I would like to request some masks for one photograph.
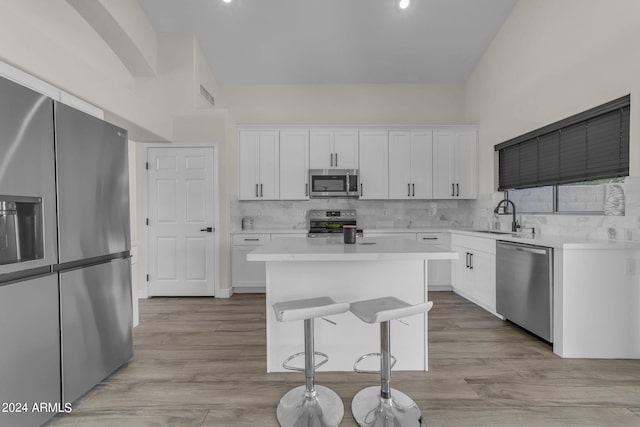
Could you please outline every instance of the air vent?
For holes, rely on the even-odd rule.
[[[213,95],[210,94],[203,85],[200,85],[200,93],[203,98],[212,106],[210,107],[214,107],[215,101]]]

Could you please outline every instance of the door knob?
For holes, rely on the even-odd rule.
[[[208,232],[210,233],[213,232],[213,227],[206,227],[208,228],[204,228],[199,231]]]

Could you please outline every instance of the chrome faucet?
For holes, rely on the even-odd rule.
[[[520,227],[516,219],[516,209],[515,205],[511,200],[507,199],[502,199],[498,204],[494,210],[494,214],[499,214],[499,208],[500,208],[502,204],[507,203],[511,204],[512,210],[512,232],[517,232],[518,228]]]

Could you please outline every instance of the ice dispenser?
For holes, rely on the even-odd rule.
[[[44,254],[42,203],[42,198],[36,197],[8,196],[0,196],[0,265],[15,263],[43,258]]]

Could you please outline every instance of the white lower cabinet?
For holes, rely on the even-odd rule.
[[[495,314],[496,296],[495,239],[487,238],[459,235],[454,233],[452,237],[452,249],[458,252],[458,259],[453,261],[452,276],[452,285],[455,292],[485,309]]]
[[[232,234],[232,244],[231,259],[232,269],[231,274],[233,293],[265,293],[266,289],[266,278],[265,263],[257,261],[247,261],[246,257],[248,253],[256,249],[271,240],[281,238],[306,238],[306,233],[242,233]]]
[[[364,230],[364,237],[398,237],[413,240],[417,240],[425,244],[433,246],[439,246],[448,250],[450,249],[450,238],[448,232],[418,232],[386,231],[371,232]],[[432,260],[428,262],[428,286],[429,290],[434,291],[451,290],[451,261],[447,260]]]
[[[246,256],[248,253],[261,246],[266,242],[270,240],[270,234],[246,234],[232,234],[232,252],[231,256],[232,268],[232,285],[234,293],[253,293],[257,292],[264,293],[266,288],[266,283],[265,266],[264,262],[247,261]]]
[[[447,260],[432,260],[428,262],[428,286],[430,291],[451,290],[451,261]],[[438,246],[450,250],[451,240],[448,232],[423,232],[416,234],[416,239],[424,244],[432,246]]]

